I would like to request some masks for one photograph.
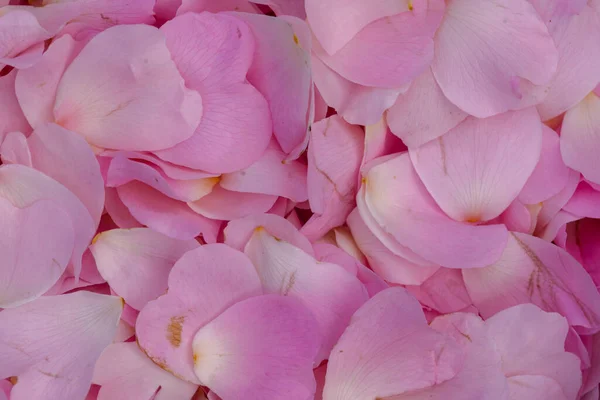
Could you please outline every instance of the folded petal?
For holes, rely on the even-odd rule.
[[[160,367],[180,378],[196,384],[200,383],[193,372],[192,340],[197,331],[238,301],[262,294],[261,284],[252,264],[244,254],[221,244],[203,246],[188,252],[177,261],[169,276],[168,292],[156,300],[150,301],[139,314],[136,325],[136,331],[138,342],[143,351]]]
[[[450,102],[443,94],[432,73],[428,67],[424,72],[415,79],[406,93],[400,95],[397,100],[386,113],[387,121],[392,132],[411,148],[415,148],[441,136],[453,128],[466,118],[467,114]],[[433,112],[435,117],[431,118]]]
[[[327,368],[326,380],[323,395],[323,400],[365,400],[390,397],[442,383],[454,377],[462,365],[462,356],[458,347],[453,340],[429,328],[419,303],[402,288],[389,288],[377,294],[355,313],[350,324],[332,351]]]
[[[525,0],[498,1],[456,0],[448,4],[444,20],[436,33],[435,44],[435,57],[432,64],[432,71],[445,96],[461,109],[471,115],[481,118],[487,117],[513,109],[517,109],[537,104],[537,99],[532,98],[537,85],[545,85],[550,82],[557,68],[558,52],[547,28],[530,3]]]
[[[315,53],[325,64],[342,76],[351,81],[360,85],[384,88],[398,88],[410,82],[424,71],[432,63],[434,46],[433,36],[443,16],[444,3],[440,1],[432,1],[427,4],[428,9],[419,12],[407,11],[388,17],[379,19],[369,24],[357,34],[354,38],[332,56],[315,43]],[[426,2],[419,2],[424,6]]]
[[[43,50],[43,41],[51,37],[53,35],[42,27],[35,16],[31,13],[25,10],[16,9],[0,16],[0,67],[7,65],[13,66],[20,69],[29,67],[35,64],[41,58]]]
[[[600,166],[596,156],[600,150],[600,96],[590,93],[587,97],[565,114],[561,130],[560,143],[561,154],[566,165],[582,173],[585,178],[593,183],[600,184]]]
[[[9,132],[0,144],[0,157],[3,164],[19,164],[31,167],[32,165],[31,155],[26,136],[20,132]]]
[[[544,240],[521,233],[511,233],[506,249],[499,261],[488,267],[479,269],[463,270],[464,281],[471,298],[483,317],[489,317],[509,307],[524,303],[532,303],[546,311],[556,312],[566,317],[570,325],[576,326],[581,332],[596,332],[600,327],[600,295],[591,278],[579,263],[564,250]]]
[[[66,70],[58,86],[54,113],[57,123],[84,136],[88,142],[99,147],[128,150],[156,150],[170,147],[192,136],[201,118],[202,102],[198,93],[186,88],[165,44],[165,37],[158,29],[143,25],[121,25],[109,29],[95,36],[84,48]]]
[[[306,13],[305,9],[304,0],[249,0],[253,3],[267,5],[274,11],[276,15],[288,15],[298,17],[299,19],[306,20]]]
[[[523,304],[502,311],[486,321],[486,329],[489,337],[493,342],[502,359],[502,370],[507,377],[515,377],[519,375],[535,375],[547,378],[551,382],[540,382],[534,383],[534,387],[542,393],[546,390],[555,391],[554,387],[559,387],[556,392],[563,397],[546,397],[561,399],[575,399],[581,385],[581,375],[579,367],[580,359],[575,355],[565,351],[565,341],[569,327],[566,319],[558,314],[545,312],[531,304]],[[509,379],[512,394],[517,382],[513,382]],[[527,397],[514,397],[519,400]],[[524,377],[524,381],[531,379]]]
[[[185,240],[194,238],[201,234],[207,242],[214,242],[220,227],[220,221],[214,221],[196,213],[184,203],[170,198],[150,187],[140,182],[132,182],[117,188],[118,197],[137,221],[161,233],[173,238]]]
[[[600,218],[600,193],[593,188],[586,182],[582,180],[579,184],[573,195],[565,205],[564,204],[563,210],[579,217],[596,218]]]
[[[127,229],[138,227],[144,226],[136,220],[131,214],[125,205],[121,200],[116,189],[107,187],[105,190],[105,208],[112,221],[120,228]]]
[[[364,196],[364,204],[359,203],[359,210],[364,219],[368,213],[383,230],[391,235],[401,244],[433,263],[450,268],[475,268],[492,264],[500,258],[506,244],[508,233],[503,225],[476,226],[455,221],[446,216],[435,203],[419,179],[411,164],[408,153],[392,157],[370,169],[365,176],[365,182],[358,197]]]
[[[29,68],[18,71],[15,83],[16,95],[29,124],[35,128],[44,123],[54,121],[53,109],[59,82],[67,67],[83,47],[83,42],[76,42],[70,35],[65,35],[52,42],[38,63]]]
[[[16,69],[4,76],[0,77],[0,143],[2,143],[5,135],[10,132],[16,131],[28,133],[31,129],[18,102],[15,90],[15,82],[17,74]]]
[[[356,208],[348,217],[347,222],[357,246],[363,252],[367,259],[370,267],[381,277],[389,282],[405,285],[418,285],[424,282],[440,268],[434,265],[428,266],[415,264],[393,253],[371,232],[362,219]]]
[[[207,218],[219,220],[231,220],[245,217],[252,214],[266,212],[273,206],[277,199],[277,196],[259,193],[247,193],[228,190],[217,184],[209,194],[196,201],[188,203],[189,207],[196,212]]]
[[[248,299],[235,304],[200,329],[193,339],[194,372],[201,382],[222,398],[257,400],[267,399],[277,400],[308,399],[314,396],[316,384],[312,369],[314,359],[320,344],[318,330],[312,313],[298,300],[284,296],[266,295]]]
[[[430,277],[421,284],[417,286],[406,286],[406,289],[418,299],[420,303],[443,314],[461,311],[472,305],[472,301],[470,298],[464,283],[460,270],[444,268],[440,268]]]
[[[542,124],[534,107],[520,111],[507,113],[485,119],[469,118],[445,135],[416,149],[409,151],[415,169],[428,191],[443,211],[454,220],[472,223],[491,220],[501,214],[517,196],[532,173],[539,159],[542,146]]]
[[[85,206],[97,227],[104,208],[104,181],[101,175],[99,164],[92,150],[82,137],[53,123],[38,126],[27,140],[31,155],[32,166],[62,184],[80,199]]]
[[[305,23],[292,17],[288,17],[293,24],[281,18],[274,18],[262,15],[254,15],[246,13],[231,14],[248,23],[255,38],[256,45],[253,62],[248,73],[248,81],[258,89],[266,99],[270,107],[272,122],[272,130],[283,151],[288,154],[304,142],[308,132],[309,116],[309,111],[311,100],[312,80],[310,66],[310,53],[311,49],[302,47],[298,37],[306,35],[308,28]],[[295,28],[303,31],[295,33]]]
[[[314,254],[312,245],[306,237],[299,232],[293,224],[284,218],[271,214],[254,214],[247,217],[230,221],[224,231],[224,242],[228,245],[238,250],[243,251],[249,241],[257,228],[262,227],[271,235],[291,244],[306,253],[312,256]]]
[[[68,215],[61,206],[50,200],[40,200],[24,208],[17,208],[5,199],[0,198],[0,213],[3,223],[2,238],[0,242],[0,253],[2,253],[2,262],[0,270],[0,307],[5,308],[14,307],[39,297],[54,285],[65,270],[72,254],[74,242],[74,231]]]
[[[0,378],[15,376],[19,379],[11,392],[11,400],[48,399],[80,400],[86,396],[91,383],[94,365],[104,348],[110,344],[115,334],[123,306],[122,300],[118,297],[102,295],[84,291],[74,293],[57,296],[46,296],[14,309],[6,309],[0,313],[0,324],[3,328],[0,332],[0,357],[3,361],[0,367]]]
[[[306,166],[297,160],[286,161],[287,155],[282,152],[278,144],[273,139],[261,158],[248,167],[234,172],[222,175],[220,182],[221,187],[228,190],[238,192],[267,194],[284,197],[296,202],[302,202],[308,200],[307,185],[307,175]]]
[[[252,261],[266,293],[271,293],[300,299],[316,317],[322,339],[322,345],[315,361],[317,366],[322,360],[327,358],[330,352],[349,322],[352,314],[369,298],[364,287],[354,274],[349,273],[337,264],[319,262],[311,256],[300,249],[272,235],[266,229],[258,227],[255,231],[245,248],[245,252]]]
[[[82,257],[95,232],[95,225],[88,211],[81,201],[70,191],[62,185],[51,178],[31,168],[20,165],[5,165],[0,168],[0,196],[10,201],[15,207],[24,208],[40,200],[52,200],[56,206],[60,207],[68,214],[74,233],[74,243],[70,262],[73,267],[73,272],[76,280],[80,275]],[[48,229],[54,229],[50,225]]]
[[[133,342],[112,344],[106,348],[98,360],[94,369],[93,382],[101,386],[97,400],[118,400],[149,399],[158,400],[191,399],[197,389],[197,386],[179,379],[155,365],[139,348],[137,344]]]
[[[135,229],[114,229],[98,234],[90,248],[96,262],[99,272],[117,294],[124,298],[128,305],[138,310],[142,309],[148,302],[157,298],[167,290],[167,280],[170,272],[176,261],[188,251],[200,247],[196,240],[179,240],[168,237],[147,228],[137,228]]]

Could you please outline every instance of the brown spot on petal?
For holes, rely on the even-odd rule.
[[[8,378],[10,382],[12,385],[16,385],[18,382],[18,378],[17,376],[13,376]]]
[[[183,315],[178,317],[171,317],[170,321],[167,327],[167,338],[170,343],[176,348],[180,346],[181,344],[182,325],[186,319]]]
[[[446,152],[445,145],[441,136],[438,138],[441,156],[442,168],[445,175],[449,174],[448,173],[447,171],[446,158]]]
[[[295,44],[298,45],[299,45],[299,39],[296,34],[293,34],[293,39]]]
[[[283,285],[284,284],[285,285],[283,290],[282,291],[283,296],[287,296],[290,291],[294,285],[296,280],[296,271],[292,272],[289,279],[286,284],[284,279]]]

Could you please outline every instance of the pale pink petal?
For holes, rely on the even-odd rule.
[[[549,221],[549,223],[542,228],[535,231],[535,235],[549,242],[555,241],[558,246],[564,247],[564,243],[566,240],[566,224],[581,219],[581,216],[575,215],[567,211],[561,210]]]
[[[392,106],[400,94],[406,91],[407,87],[395,88],[377,88],[359,85],[348,80],[343,77],[322,62],[318,57],[313,54],[311,60],[314,81],[316,86],[328,105],[333,108],[347,121],[354,124],[366,125],[376,123],[381,117],[386,109]]]
[[[367,260],[364,254],[362,253],[353,237],[349,225],[336,228],[333,230],[335,239],[335,244],[358,261],[363,264],[367,264]]]
[[[463,270],[464,281],[475,306],[479,309],[482,316],[489,317],[509,307],[524,303],[532,303],[547,311],[557,312],[566,317],[570,325],[576,326],[580,332],[597,331],[600,326],[600,295],[591,278],[579,263],[564,250],[542,239],[520,233],[511,233],[506,250],[499,261],[488,267],[477,269]]]
[[[357,34],[370,23],[382,18],[409,11],[413,4],[406,0],[378,0],[370,4],[357,0],[346,1],[342,0],[305,0],[307,19],[316,37],[324,48],[330,54],[334,54],[345,45]]]
[[[345,78],[360,85],[384,88],[399,88],[408,83],[425,71],[432,61],[434,47],[433,36],[443,16],[444,3],[438,0],[429,2],[428,9],[421,12],[408,11],[372,22],[363,29],[349,42],[334,54],[330,55],[320,46],[315,42],[315,53],[325,64]],[[425,6],[424,2],[418,2]]]
[[[575,13],[563,17],[551,16],[545,21],[555,42],[558,49],[559,58],[557,72],[550,84],[550,89],[545,99],[537,106],[543,120],[548,120],[557,116],[580,102],[600,81],[599,69],[600,71],[600,43],[597,39],[600,35],[600,14],[584,2],[579,1],[583,7]],[[564,1],[568,5],[573,5],[576,1],[568,2]],[[548,4],[544,4],[541,8],[548,8]]]
[[[9,132],[0,144],[0,157],[3,164],[19,164],[32,167],[31,155],[26,136],[19,132]]]
[[[326,358],[349,322],[352,315],[368,298],[367,292],[356,276],[349,273],[337,264],[319,262],[310,255],[291,244],[273,236],[265,228],[257,228],[244,250],[252,261],[266,293],[271,293],[298,298],[310,309],[317,319],[320,334],[322,338],[322,345],[315,361],[317,365]]]
[[[446,214],[455,220],[473,223],[491,220],[501,214],[517,196],[532,173],[539,159],[542,146],[542,124],[535,108],[529,108],[521,111],[510,112],[484,119],[469,118],[443,136],[416,149],[410,151],[411,159],[415,169],[428,191]]]
[[[0,378],[18,376],[18,381],[11,391],[11,400],[51,399],[72,400],[80,400],[86,396],[91,383],[94,365],[104,348],[110,344],[116,331],[123,304],[121,298],[82,291],[75,293],[58,296],[46,296],[15,309],[6,309],[0,313],[0,324],[3,328],[0,333]]]
[[[462,110],[479,118],[487,117],[510,110],[535,105],[538,100],[531,97],[538,90],[535,85],[545,85],[550,82],[557,68],[558,52],[552,39],[544,23],[527,0],[492,1],[462,0],[454,0],[448,4],[444,20],[436,33],[435,44],[435,56],[432,66],[433,73],[445,96]]]
[[[212,220],[196,213],[187,204],[169,198],[156,190],[140,182],[132,182],[117,188],[118,197],[137,221],[169,237],[185,240],[193,238],[201,234],[207,242],[215,242],[220,226],[220,221]]]
[[[365,182],[357,198],[364,196],[364,204],[358,203],[358,209],[364,219],[369,214],[384,231],[391,235],[401,244],[433,263],[450,268],[475,268],[492,264],[500,258],[506,244],[508,233],[503,225],[476,226],[455,221],[446,216],[435,203],[418,177],[411,164],[408,154],[403,154],[391,158],[371,168],[365,176]]]
[[[579,358],[573,354],[565,352],[565,340],[569,327],[567,321],[558,314],[545,312],[531,304],[523,304],[505,310],[486,320],[486,328],[489,337],[493,342],[502,359],[502,370],[507,377],[514,377],[518,375],[539,375],[550,379],[554,384],[544,382],[537,387],[537,391],[542,391],[546,388],[553,388],[555,384],[562,397],[546,397],[554,399],[575,399],[581,384],[581,374],[579,368]],[[516,397],[515,400],[525,400],[525,397]],[[514,383],[509,380],[512,392]]]
[[[560,145],[559,136],[551,129],[544,125],[542,131],[542,149],[538,163],[523,188],[519,194],[519,200],[526,204],[535,204],[546,200],[555,195],[563,189],[567,183],[569,173],[569,169],[565,166],[560,153]]]
[[[443,314],[451,313],[460,311],[472,305],[472,303],[464,283],[460,270],[441,268],[419,286],[406,286],[406,289],[418,299],[420,303]]]
[[[193,383],[200,383],[193,372],[192,340],[197,331],[232,305],[241,300],[262,294],[262,290],[259,279],[250,260],[242,253],[221,244],[203,246],[188,252],[175,264],[169,276],[168,292],[156,300],[149,302],[139,314],[136,325],[136,332],[139,345],[144,351],[157,365],[179,377]]]
[[[54,113],[57,123],[84,136],[88,142],[100,147],[128,150],[156,150],[170,147],[190,137],[201,119],[202,100],[197,92],[187,89],[171,58],[165,42],[165,37],[157,28],[141,25],[121,25],[109,29],[95,36],[84,48],[65,71],[58,87]]]
[[[316,322],[311,312],[295,299],[282,296],[266,295],[245,300],[235,304],[200,329],[193,339],[194,372],[201,382],[223,399],[270,400],[313,399],[316,384],[312,369],[314,358],[320,343]]]
[[[365,126],[365,142],[362,166],[364,166],[376,158],[385,156],[396,153],[404,152],[408,150],[407,146],[396,136],[390,131],[385,118],[381,118],[379,121],[371,125]]]
[[[430,69],[429,68],[412,82],[410,87],[406,93],[400,95],[398,99],[386,114],[388,123],[392,132],[401,139],[408,147],[415,148],[441,136],[453,128],[466,118],[467,114],[450,102],[443,94]]]
[[[206,11],[213,13],[217,13],[223,11],[236,11],[252,13],[258,13],[257,7],[245,0],[221,0],[217,1],[209,0],[182,0],[182,6],[177,10],[177,15],[181,15],[190,12],[200,13]]]
[[[224,231],[224,242],[228,245],[242,252],[254,233],[256,228],[262,227],[270,234],[294,246],[311,255],[314,255],[312,244],[309,241],[305,236],[301,234],[295,226],[287,220],[279,216],[271,214],[254,214],[247,217],[229,222]]]
[[[563,210],[581,217],[594,218],[600,218],[600,193],[593,188],[586,182],[582,180],[579,184],[571,199],[564,205]]]
[[[248,23],[256,40],[256,47],[253,62],[248,73],[248,79],[264,96],[269,104],[273,123],[273,132],[283,151],[289,153],[305,141],[308,129],[312,86],[313,85],[310,68],[310,48],[303,48],[297,37],[305,35],[303,31],[308,29],[304,23],[298,20],[293,24],[280,18],[274,18],[262,15],[255,15],[244,13],[236,13],[235,16]],[[295,34],[295,29],[300,26],[302,31]]]
[[[247,167],[260,157],[268,145],[272,130],[268,106],[262,95],[251,85],[245,82],[246,75],[250,66],[254,49],[254,39],[247,25],[242,21],[228,15],[196,14],[189,13],[178,17],[161,28],[167,39],[167,45],[177,66],[189,87],[201,93],[202,99],[203,116],[193,136],[173,148],[156,153],[163,159],[187,166],[213,172],[230,172]],[[190,37],[200,38],[191,41]],[[212,40],[205,40],[208,35]]]
[[[544,400],[548,399],[563,400],[568,400],[575,397],[567,397],[558,383],[554,380],[544,376],[524,374],[524,375],[513,376],[508,378],[509,390],[509,398],[512,400]]]
[[[68,215],[60,205],[51,200],[40,200],[24,208],[17,208],[5,199],[0,198],[0,213],[2,221],[2,238],[0,242],[0,252],[2,256],[2,263],[0,269],[0,308],[15,307],[39,297],[52,287],[65,270],[72,254],[74,242],[74,230]]]
[[[16,96],[15,89],[15,82],[17,74],[17,70],[13,70],[7,75],[0,77],[0,144],[3,140],[5,135],[10,132],[17,131],[27,133],[31,132],[31,129],[22,111]]]
[[[105,190],[105,208],[107,213],[119,228],[127,229],[139,227],[144,226],[136,220],[131,214],[125,205],[121,200],[116,189],[107,187]]]
[[[253,3],[267,5],[274,11],[276,15],[289,15],[297,17],[300,19],[305,20],[306,19],[305,2],[304,0],[249,0]]]
[[[365,255],[371,268],[380,276],[384,279],[389,282],[406,285],[418,285],[422,283],[437,271],[439,267],[434,265],[428,266],[415,264],[393,253],[380,242],[373,234],[365,224],[356,208],[348,217],[347,222],[357,246]]]
[[[220,182],[220,186],[225,189],[236,192],[253,193],[258,193],[285,197],[296,202],[302,202],[308,200],[307,177],[306,166],[297,160],[286,161],[287,155],[282,152],[278,144],[273,139],[269,146],[260,159],[248,167],[234,172],[222,175]]]
[[[274,204],[278,196],[258,193],[246,193],[227,190],[217,184],[209,194],[196,201],[188,203],[189,207],[197,213],[207,218],[218,220],[231,220],[245,217],[255,213],[262,213],[268,211]]]
[[[569,169],[569,173],[567,182],[564,188],[554,196],[542,203],[542,207],[537,216],[536,235],[539,231],[543,230],[569,200],[574,193],[579,183],[581,175],[576,171]]]
[[[492,221],[495,223],[501,223],[505,225],[509,231],[521,232],[529,234],[533,233],[535,221],[535,217],[530,210],[531,209],[516,198],[500,216]]]
[[[0,69],[5,65],[13,66],[20,69],[30,67],[40,60],[44,49],[43,45],[43,41],[50,38],[52,34],[42,27],[34,15],[26,10],[16,9],[0,16]]]
[[[94,235],[95,225],[87,209],[74,194],[62,185],[51,178],[33,169],[20,165],[5,165],[0,168],[0,196],[8,200],[15,206],[19,208],[25,208],[40,200],[49,200],[54,201],[55,205],[60,207],[67,213],[74,232],[74,244],[70,263],[73,269],[74,277],[78,278],[80,273],[82,256]]]
[[[83,43],[74,41],[69,35],[64,35],[51,43],[39,62],[29,68],[18,71],[15,84],[16,94],[23,111],[29,123],[35,128],[44,123],[54,121],[53,111],[58,85],[63,74],[67,67],[83,47]]]
[[[142,309],[147,303],[165,293],[169,274],[174,264],[183,254],[198,247],[199,243],[194,240],[179,240],[170,238],[146,228],[128,229],[129,230],[119,229],[111,230],[98,234],[90,248],[100,273],[118,295],[124,298],[127,304],[138,310]]]
[[[582,173],[585,178],[593,183],[600,184],[600,165],[597,155],[600,150],[600,96],[590,93],[587,97],[565,114],[561,130],[560,143],[560,148],[563,159],[566,165]]]
[[[101,386],[97,400],[145,400],[149,399],[158,400],[189,400],[197,390],[197,386],[179,379],[155,365],[139,348],[135,342],[112,344],[106,348],[98,360],[95,366],[93,378],[94,383]]]
[[[62,184],[80,199],[85,206],[97,226],[104,208],[104,182],[100,172],[100,167],[93,152],[86,142],[82,137],[55,124],[50,123],[38,126],[27,140],[31,154],[32,166]]]
[[[462,365],[462,357],[457,346],[453,340],[429,328],[419,303],[402,288],[390,288],[377,294],[355,313],[350,324],[331,353],[328,365],[323,396],[323,400],[363,400],[389,397],[439,384],[454,377]]]
[[[213,177],[184,180],[178,180],[172,179],[165,174],[158,168],[147,163],[129,159],[122,155],[118,155],[111,160],[106,176],[106,187],[117,187],[133,181],[139,181],[155,189],[165,195],[173,199],[185,202],[198,200],[211,192],[213,188],[219,181],[219,177]]]

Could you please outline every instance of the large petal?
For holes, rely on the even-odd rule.
[[[316,359],[316,365],[326,358],[349,322],[352,315],[368,298],[367,292],[356,276],[349,273],[337,264],[319,262],[311,256],[293,245],[273,236],[263,228],[257,228],[244,250],[254,264],[266,293],[271,293],[298,298],[309,308],[316,317],[322,339],[322,345]]]
[[[75,195],[65,187],[49,177],[31,168],[20,165],[5,165],[0,168],[0,196],[5,198],[18,208],[24,208],[40,200],[52,200],[68,214],[74,233],[74,245],[71,260],[74,276],[78,279],[81,268],[81,261],[84,253],[94,235],[95,225],[87,209]]]
[[[192,340],[197,331],[232,305],[244,299],[263,294],[260,281],[250,260],[242,253],[221,244],[205,245],[188,252],[175,264],[169,276],[168,292],[156,300],[149,302],[139,314],[136,325],[136,332],[139,345],[157,365],[179,377],[193,383],[199,383],[193,371]]]
[[[411,148],[415,148],[441,136],[453,128],[466,118],[467,114],[457,107],[446,98],[435,80],[430,68],[428,68],[412,82],[407,92],[399,96],[397,100],[386,113],[387,121],[392,132]]]
[[[323,395],[323,400],[368,400],[393,396],[439,384],[455,376],[462,365],[462,357],[457,346],[449,339],[429,328],[419,303],[402,288],[389,288],[377,294],[355,313],[350,324],[332,351],[327,368],[326,380]]]
[[[546,200],[559,193],[566,186],[569,176],[569,170],[563,162],[560,152],[560,145],[559,136],[551,129],[544,125],[542,132],[542,149],[538,163],[519,194],[518,199],[525,204],[535,204]]]
[[[259,91],[245,81],[254,50],[254,39],[247,25],[243,22],[231,16],[206,13],[198,14],[189,13],[177,17],[160,29],[166,35],[167,45],[177,66],[189,87],[200,92],[202,96],[203,116],[193,136],[173,148],[156,153],[163,159],[190,167],[218,173],[231,172],[247,167],[260,158],[269,143],[272,127],[269,112],[269,106]]]
[[[463,275],[467,289],[475,305],[483,317],[489,317],[509,307],[524,303],[532,303],[546,311],[558,312],[567,318],[570,324],[575,326],[583,332],[596,332],[600,327],[600,295],[591,278],[579,263],[564,250],[544,240],[521,233],[511,233],[507,247],[500,260],[489,267],[478,269],[463,270]]]
[[[59,182],[76,195],[85,206],[97,227],[104,208],[104,181],[101,175],[99,164],[92,150],[82,137],[55,124],[50,123],[38,126],[27,140],[31,156],[33,167]]]
[[[428,191],[443,211],[454,220],[472,223],[491,220],[501,214],[517,196],[532,173],[539,159],[542,146],[542,124],[535,108],[530,108],[520,111],[507,113],[484,119],[469,118],[445,135],[416,149],[409,151],[415,169]]]
[[[502,311],[486,321],[486,328],[488,336],[493,342],[502,360],[502,370],[507,377],[513,377],[519,375],[536,375],[546,377],[554,381],[564,399],[575,399],[581,385],[580,360],[576,355],[565,351],[565,341],[569,327],[567,321],[558,314],[545,312],[531,304],[523,304]],[[509,380],[509,384],[513,387],[514,383]],[[521,396],[515,399],[521,400]]]
[[[59,82],[67,67],[83,47],[83,43],[77,42],[69,35],[64,35],[51,43],[39,62],[29,68],[18,71],[15,83],[16,95],[29,124],[35,128],[44,123],[54,121],[53,109]]]
[[[17,71],[13,70],[7,75],[0,77],[0,142],[1,144],[6,134],[10,132],[17,131],[28,133],[31,129],[25,117],[17,99],[15,89],[15,82],[17,75]]]
[[[98,360],[94,369],[93,382],[101,386],[97,400],[144,400],[148,399],[159,400],[190,400],[197,390],[197,386],[179,379],[155,365],[139,348],[135,342],[112,344],[106,348]]]
[[[434,47],[433,36],[443,16],[444,5],[443,1],[436,0],[428,2],[428,9],[421,12],[414,12],[408,11],[375,21],[364,28],[347,44],[334,54],[330,55],[315,43],[315,53],[325,64],[345,78],[360,85],[384,88],[398,88],[408,83],[425,71],[432,61]],[[423,5],[427,2],[419,1]]]
[[[600,164],[597,155],[600,150],[600,96],[590,93],[586,98],[566,113],[562,124],[560,142],[561,153],[566,165],[582,173],[585,178],[593,183],[600,184]]]
[[[90,247],[100,273],[116,293],[125,299],[126,303],[137,310],[141,310],[148,302],[157,298],[166,292],[169,273],[176,261],[188,251],[195,249],[200,245],[194,240],[179,240],[168,237],[147,228],[137,228],[135,229],[117,229],[106,231],[97,235]]]
[[[201,234],[207,242],[215,242],[220,226],[220,221],[212,220],[196,213],[184,203],[172,199],[144,184],[139,182],[132,182],[117,188],[118,197],[137,221],[161,233],[173,238],[186,240],[194,238]]]
[[[245,13],[233,14],[248,23],[255,37],[256,47],[253,62],[248,73],[248,79],[262,94],[266,99],[270,108],[273,125],[273,132],[283,151],[288,154],[303,143],[307,135],[309,120],[312,84],[313,85],[310,66],[310,48],[302,48],[298,37],[307,33],[308,29],[305,23],[292,17],[288,17],[294,24],[283,19]],[[303,31],[295,33],[296,28]]]
[[[287,155],[282,152],[278,144],[273,139],[261,158],[248,167],[231,173],[225,174],[221,177],[220,186],[228,190],[237,192],[266,194],[285,197],[295,202],[302,202],[308,200],[307,185],[307,175],[306,166],[297,160],[286,161]]]
[[[371,168],[365,176],[365,182],[358,197],[364,196],[364,204],[359,204],[359,210],[364,220],[368,213],[384,231],[390,234],[401,244],[433,263],[450,268],[466,268],[481,267],[492,264],[500,258],[506,244],[508,233],[503,225],[476,226],[455,221],[451,219],[442,212],[428,193],[412,167],[408,154],[403,154],[391,158]]]
[[[492,1],[464,0],[452,0],[448,5],[444,19],[436,34],[435,45],[435,58],[432,64],[432,71],[443,92],[450,101],[466,112],[480,118],[487,117],[513,109],[517,109],[536,104],[539,100],[535,98],[536,85],[548,84],[556,71],[558,59],[558,51],[545,25],[531,4],[525,0]]]
[[[0,242],[0,252],[2,256],[2,263],[0,269],[0,307],[5,308],[17,306],[40,296],[53,286],[65,270],[72,254],[74,242],[74,231],[68,215],[61,206],[50,200],[40,200],[25,208],[17,208],[5,199],[0,198],[0,213],[3,227]]]
[[[193,341],[194,370],[200,381],[223,399],[274,400],[309,399],[314,396],[316,384],[312,369],[314,358],[320,344],[318,330],[313,315],[296,299],[273,295],[266,295],[245,300],[233,305],[199,330]]]
[[[202,102],[198,93],[186,88],[183,80],[172,60],[163,35],[158,29],[143,25],[120,25],[107,30],[94,37],[84,48],[66,70],[58,87],[54,113],[57,123],[84,136],[87,141],[98,147],[128,150],[156,150],[170,147],[191,137],[201,118]]]
[[[3,361],[0,365],[0,379],[17,375],[18,381],[11,391],[11,400],[29,400],[33,399],[46,400],[80,400],[85,397],[91,383],[94,365],[104,348],[110,344],[115,334],[123,305],[122,300],[118,297],[102,295],[84,291],[71,294],[43,297],[15,309],[8,309],[0,312],[0,357]]]

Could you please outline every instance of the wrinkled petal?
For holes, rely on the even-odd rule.
[[[188,251],[192,250],[199,246],[198,242],[194,240],[181,240],[173,239],[146,228],[138,228],[136,229],[115,229],[98,234],[90,248],[96,262],[99,272],[117,294],[124,298],[126,303],[139,311],[148,303],[166,292],[168,275],[176,261]]]
[[[271,399],[275,400],[308,399],[314,396],[316,384],[312,369],[313,361],[320,344],[318,331],[313,315],[300,301],[287,297],[272,295],[266,295],[248,299],[235,304],[200,329],[193,339],[194,371],[200,381],[222,398],[256,400]],[[234,381],[230,377],[238,377]]]
[[[0,379],[17,375],[18,381],[11,391],[11,400],[52,399],[79,400],[85,397],[91,383],[94,365],[104,348],[110,344],[116,331],[123,305],[121,298],[82,291],[64,295],[43,297],[15,309],[6,309],[0,313],[0,324],[3,328],[0,332],[0,358],[4,361],[0,365]]]
[[[57,123],[84,136],[87,141],[99,147],[128,150],[156,150],[170,147],[192,136],[201,116],[202,100],[197,92],[187,89],[171,58],[162,33],[153,27],[141,25],[120,25],[107,30],[94,37],[84,48],[66,70],[58,87],[54,113]]]
[[[535,237],[520,233],[511,233],[506,249],[499,261],[486,268],[463,270],[465,284],[474,304],[479,310],[482,316],[489,317],[509,307],[524,303],[532,303],[546,311],[557,312],[566,317],[570,324],[586,332],[596,332],[600,326],[600,295],[591,278],[577,261],[565,251],[551,243]]]
[[[469,118],[442,137],[409,152],[415,169],[428,191],[446,214],[457,221],[474,222],[487,221],[500,215],[517,196],[532,173],[539,159],[542,145],[542,125],[535,108],[531,108],[516,112],[510,112],[485,119]]]
[[[136,332],[139,345],[144,351],[157,365],[178,377],[193,383],[200,383],[193,372],[192,340],[198,329],[204,326],[233,304],[244,299],[262,294],[261,284],[252,264],[244,254],[221,244],[214,244],[200,247],[185,254],[174,266],[169,276],[168,293],[148,303],[139,314],[136,325]]]
[[[197,390],[197,386],[179,379],[155,365],[139,348],[135,342],[112,344],[105,349],[96,364],[93,377],[93,382],[101,386],[97,400],[119,400],[148,399],[159,400],[190,399]]]
[[[513,109],[518,109],[537,104],[536,93],[536,85],[545,85],[550,82],[557,68],[558,52],[546,26],[530,4],[525,0],[498,1],[454,0],[448,4],[443,22],[436,33],[435,46],[435,57],[432,64],[432,71],[445,96],[462,110],[479,118],[487,117]]]

